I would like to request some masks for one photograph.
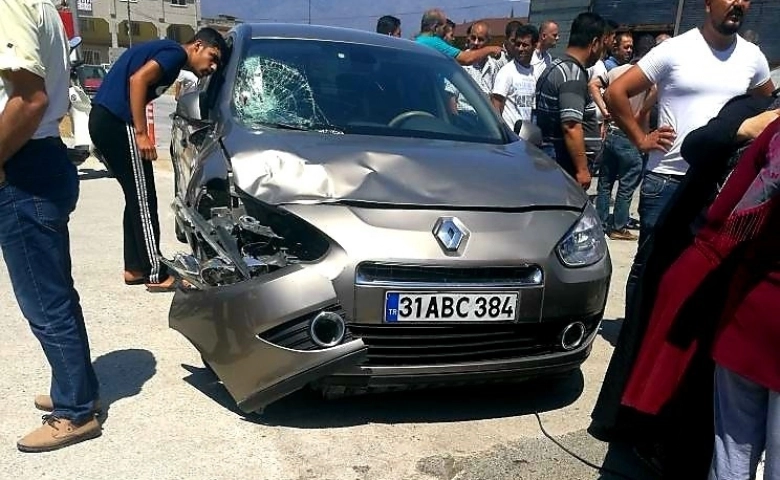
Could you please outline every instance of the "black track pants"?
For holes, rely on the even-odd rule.
[[[134,127],[117,117],[100,105],[93,105],[89,120],[89,130],[92,141],[105,158],[106,162],[121,185],[125,199],[125,205],[123,222],[124,234],[124,258],[125,270],[140,271],[152,284],[164,281],[169,275],[160,260],[160,233],[157,200],[152,163],[142,159],[136,144]]]

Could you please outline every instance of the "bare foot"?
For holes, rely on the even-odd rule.
[[[173,276],[168,276],[163,282],[157,283],[146,283],[147,290],[151,292],[165,292],[174,291],[177,286],[177,279]]]

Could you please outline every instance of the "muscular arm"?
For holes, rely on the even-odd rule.
[[[48,105],[48,97],[46,92],[44,79],[39,76],[25,70],[19,70],[13,71],[7,70],[0,73],[5,80],[13,85],[12,92],[4,109],[0,115],[0,178],[2,178],[2,167],[22,146],[30,140],[39,126]]]
[[[582,123],[574,122],[562,122],[562,128],[565,145],[573,163],[575,171],[579,174],[588,172],[587,158],[585,148],[585,138]]]
[[[491,55],[498,55],[501,51],[501,47],[497,46],[489,46],[474,50],[469,50],[461,51],[455,58],[458,63],[462,65],[471,65],[481,61]]]

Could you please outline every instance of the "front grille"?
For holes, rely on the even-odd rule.
[[[567,319],[559,321],[529,324],[490,324],[433,326],[429,325],[384,325],[350,324],[348,329],[354,337],[361,338],[368,347],[367,366],[409,366],[436,365],[517,358],[562,352],[559,336],[564,327],[577,319]],[[598,323],[598,316],[583,320],[587,330],[586,336],[592,333]]]
[[[339,306],[333,306],[322,309],[284,323],[266,331],[258,335],[262,339],[279,346],[295,350],[304,351],[309,351],[321,349],[322,348],[314,344],[309,333],[309,328],[311,320],[318,314],[323,311],[332,311],[347,319],[345,311]],[[348,329],[343,342],[353,340]]]
[[[404,284],[431,284],[455,286],[482,285],[521,285],[530,286],[543,284],[543,276],[541,268],[535,265],[520,266],[470,267],[424,266],[369,262],[365,262],[358,265],[356,273],[356,284],[361,285]]]

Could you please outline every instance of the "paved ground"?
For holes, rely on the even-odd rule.
[[[584,431],[620,326],[624,284],[635,243],[609,243],[615,271],[604,325],[591,356],[579,373],[564,380],[489,389],[479,388],[373,395],[326,402],[310,394],[297,394],[274,405],[260,418],[240,416],[222,387],[202,368],[196,351],[178,334],[166,326],[171,294],[149,294],[141,287],[127,287],[121,282],[122,262],[121,227],[122,203],[119,187],[92,158],[81,169],[81,199],[71,224],[75,278],[82,297],[104,404],[109,405],[103,438],[50,454],[24,456],[14,449],[17,438],[38,424],[39,414],[32,406],[33,394],[46,392],[50,374],[41,350],[16,306],[4,265],[0,267],[0,308],[4,312],[0,342],[0,421],[0,461],[6,478],[154,479],[408,480],[613,479],[575,460],[542,435],[533,413],[538,410],[547,430],[563,444],[596,465],[606,464],[639,479],[649,478],[640,465],[630,463],[631,456],[590,438]],[[159,161],[157,177],[161,207],[171,201],[171,175],[166,161]],[[162,208],[163,252],[169,256],[182,246],[174,241],[170,209]]]

